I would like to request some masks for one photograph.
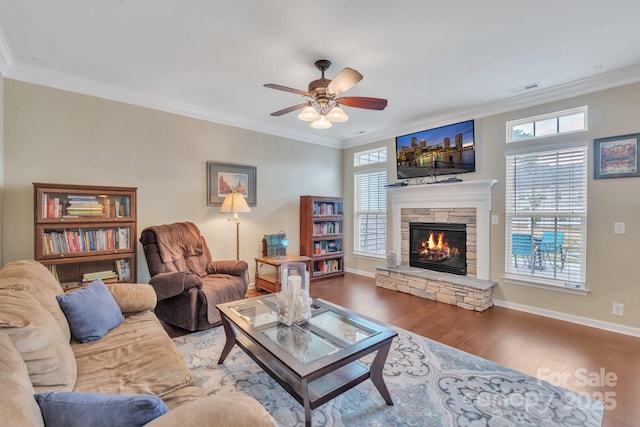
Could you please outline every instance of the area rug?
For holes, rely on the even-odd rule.
[[[471,427],[542,426],[600,426],[603,415],[603,407],[601,403],[554,385],[401,329],[395,328],[398,332],[388,356],[384,371],[384,379],[395,405],[387,405],[369,379],[312,411],[312,426],[385,426],[467,426]],[[304,425],[304,411],[302,406],[240,349],[236,345],[222,365],[216,364],[225,340],[223,327],[175,338],[174,341],[192,372],[196,383],[210,395],[223,391],[241,391],[255,398],[263,405],[282,427]],[[369,365],[374,358],[370,355],[360,361]]]

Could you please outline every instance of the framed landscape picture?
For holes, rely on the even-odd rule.
[[[640,138],[640,134],[630,134],[619,136],[594,139],[594,179],[610,178],[631,177],[640,176],[640,166],[638,154],[638,142]]]
[[[207,161],[207,205],[212,206],[221,206],[226,195],[234,191],[244,195],[249,206],[256,206],[256,167],[212,162]]]

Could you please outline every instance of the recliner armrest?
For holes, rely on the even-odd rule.
[[[188,272],[169,272],[165,273],[160,273],[151,278],[149,284],[155,289],[158,301],[181,294],[185,290],[195,287],[202,287],[202,280],[198,275]]]
[[[213,261],[208,264],[206,270],[208,274],[228,274],[240,277],[244,277],[248,268],[248,264],[244,261],[228,260],[224,260],[220,261]]]

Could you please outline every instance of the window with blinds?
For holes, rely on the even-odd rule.
[[[539,151],[509,152],[506,156],[506,240],[505,265],[507,278],[576,289],[585,289],[587,198],[587,143],[581,143]]]
[[[354,163],[356,167],[354,174],[354,220],[355,228],[354,251],[361,254],[379,256],[384,256],[386,252],[386,194],[387,174],[386,169],[372,168],[371,165],[377,166],[387,161],[386,148],[364,151],[355,154]]]

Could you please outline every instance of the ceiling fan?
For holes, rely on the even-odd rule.
[[[272,116],[280,116],[297,110],[304,109],[297,117],[302,120],[311,122],[311,126],[318,129],[330,128],[333,122],[344,122],[349,118],[340,107],[341,105],[358,108],[374,110],[383,110],[387,105],[387,99],[364,97],[344,97],[336,98],[336,96],[348,90],[364,78],[359,72],[347,66],[337,74],[333,80],[325,78],[325,72],[331,65],[331,61],[324,59],[315,61],[315,65],[321,72],[321,78],[310,82],[307,91],[300,90],[276,84],[264,84],[264,87],[275,89],[302,95],[306,101],[296,105],[271,113]]]

